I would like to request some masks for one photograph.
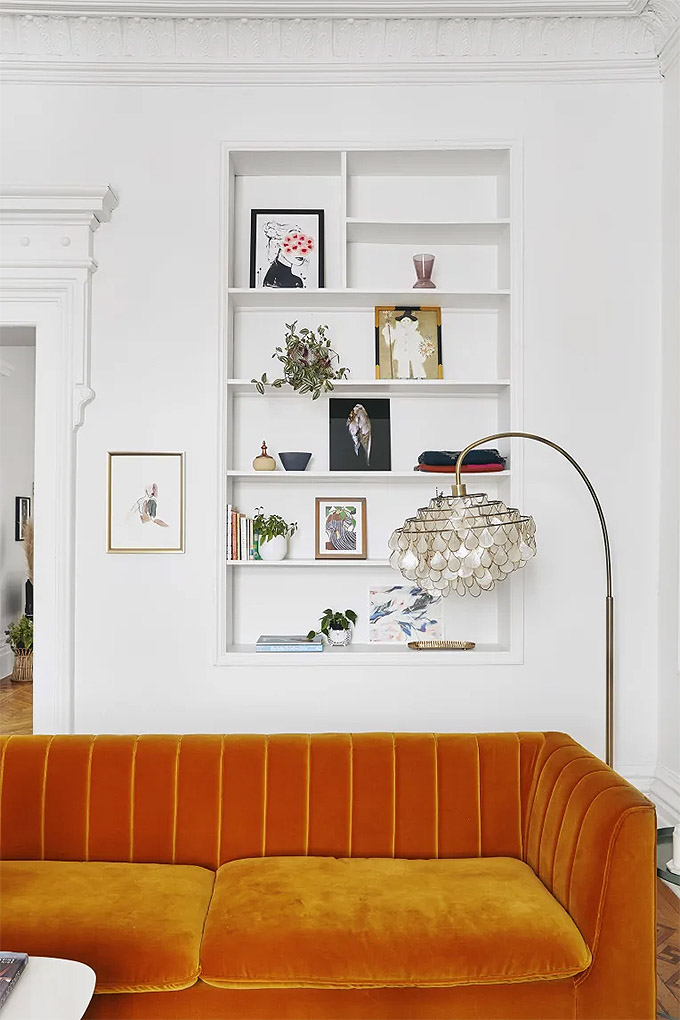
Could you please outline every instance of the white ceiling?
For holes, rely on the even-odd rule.
[[[313,17],[317,18],[364,17],[457,17],[568,16],[637,15],[645,8],[647,0],[244,0],[131,0],[0,0],[0,13],[81,15],[100,16],[121,15],[171,17]]]

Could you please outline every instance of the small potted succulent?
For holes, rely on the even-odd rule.
[[[15,682],[31,682],[33,678],[33,622],[25,615],[20,618],[18,622],[10,625],[5,631],[8,643],[15,656],[14,667],[11,680]]]
[[[288,549],[288,539],[294,534],[298,527],[297,522],[288,524],[279,515],[265,515],[263,507],[258,507],[255,512],[254,523],[254,529],[258,536],[258,548],[260,559],[269,561],[282,560],[286,557]]]
[[[331,348],[331,341],[327,335],[327,326],[319,325],[316,331],[304,327],[297,330],[297,321],[286,325],[285,348],[277,347],[272,357],[278,360],[283,366],[283,377],[269,381],[265,372],[260,378],[251,380],[260,394],[264,394],[266,385],[279,389],[286,383],[301,394],[310,393],[315,401],[322,393],[334,390],[333,381],[346,378],[349,369],[338,366],[340,356]]]
[[[319,630],[310,630],[307,636],[308,640],[312,640],[318,633],[322,633],[328,640],[330,644],[338,646],[347,646],[351,641],[353,627],[357,620],[357,615],[352,609],[347,609],[343,612],[327,608],[320,619],[321,625]]]

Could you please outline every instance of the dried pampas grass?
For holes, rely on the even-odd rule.
[[[28,571],[28,576],[31,582],[33,582],[34,548],[34,527],[32,518],[29,518],[24,525],[24,550],[26,558]]]

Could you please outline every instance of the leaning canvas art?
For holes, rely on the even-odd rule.
[[[374,643],[405,643],[412,640],[434,640],[442,638],[442,626],[439,608],[441,597],[433,595],[414,585],[396,585],[387,587],[371,587],[369,594],[369,642]]]
[[[108,456],[108,486],[107,551],[111,553],[156,553],[184,551],[184,453],[157,453],[111,452]]]
[[[375,343],[376,377],[382,379],[438,379],[443,377],[441,347],[441,309],[437,307],[389,307],[375,308]]]
[[[250,262],[250,288],[282,288],[315,289],[324,287],[324,210],[267,209],[252,209],[251,214]]]

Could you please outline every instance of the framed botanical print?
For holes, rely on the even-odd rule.
[[[384,306],[375,308],[375,351],[376,379],[443,379],[442,361],[441,307],[404,307]]]
[[[252,209],[251,215],[250,260],[250,288],[278,288],[319,289],[324,287],[324,210],[266,209]]]
[[[366,498],[347,499],[335,498],[317,498],[315,513],[315,559],[367,559]]]
[[[107,553],[173,553],[184,552],[184,453],[134,452],[109,452],[108,458]]]

